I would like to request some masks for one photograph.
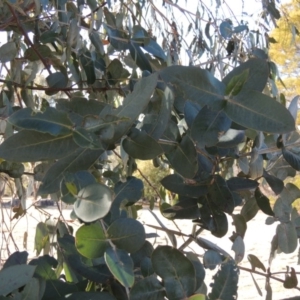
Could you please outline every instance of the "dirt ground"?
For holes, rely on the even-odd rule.
[[[29,258],[35,258],[35,253],[34,248],[35,228],[38,222],[43,222],[50,217],[56,219],[60,216],[70,223],[76,229],[81,225],[72,221],[70,217],[71,209],[67,207],[63,208],[61,216],[56,206],[48,206],[44,208],[38,208],[30,207],[25,216],[16,220],[9,221],[14,214],[10,206],[7,205],[1,209],[0,224],[0,229],[1,263],[3,263],[9,254],[17,250],[21,251],[25,250],[29,252]],[[266,214],[258,213],[254,219],[247,223],[247,231],[244,239],[246,247],[246,251],[245,256],[240,265],[250,269],[250,264],[247,259],[247,254],[254,254],[262,261],[267,269],[270,249],[270,243],[276,230],[276,224],[270,225],[265,225]],[[259,299],[265,299],[265,277],[256,274],[253,274],[258,286],[261,290],[262,296],[259,295],[249,272],[241,270],[239,281],[239,295],[238,299],[250,300]],[[300,272],[300,267],[297,263],[298,259],[298,249],[293,253],[288,255],[284,254],[278,254],[272,264],[271,272],[285,272],[286,266],[293,267],[298,272]],[[156,208],[153,212],[166,227],[186,234],[190,234],[192,229],[192,222],[188,220],[179,220],[174,223],[162,217]],[[273,292],[273,300],[279,300],[287,297],[300,296],[300,291],[295,289],[287,290],[283,288],[281,283],[271,279],[271,285]],[[234,229],[231,224],[226,238],[219,239],[214,237],[208,232],[204,232],[201,236],[209,240],[225,250],[234,257],[234,253],[231,249],[232,243],[228,238]],[[148,226],[145,226],[147,233],[157,233],[160,237],[151,239],[148,241],[158,244],[171,244],[167,236],[163,231],[159,231]],[[145,208],[139,212],[139,221],[145,224],[160,226],[154,216]],[[185,250],[194,252],[201,255],[205,252],[194,242]],[[212,271],[206,270],[207,277],[205,281],[208,285],[208,290],[212,277],[216,270]],[[178,247],[184,242],[181,238],[178,238]],[[24,244],[24,236],[27,232],[27,240]],[[28,201],[28,207],[32,202]],[[229,223],[231,223],[231,217],[229,217]],[[277,276],[284,278],[282,274]]]

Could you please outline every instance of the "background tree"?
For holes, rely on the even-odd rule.
[[[284,91],[285,96],[290,99],[300,92],[298,81],[299,67],[299,63],[298,59],[293,59],[299,57],[299,32],[300,24],[299,20],[300,12],[300,1],[294,0],[282,5],[281,9],[282,13],[282,17],[278,22],[278,27],[273,29],[270,35],[270,49],[269,54],[279,67],[279,71],[282,81],[278,84]]]
[[[68,222],[39,223],[36,229],[35,247],[38,258],[28,261],[28,252],[16,252],[9,257],[0,273],[0,298],[61,299],[227,299],[237,299],[239,270],[257,273],[266,278],[267,300],[272,298],[271,280],[281,281],[285,288],[299,289],[296,272],[292,267],[282,274],[271,268],[276,251],[290,253],[297,250],[299,214],[291,205],[300,195],[300,190],[293,184],[284,184],[283,180],[300,170],[299,133],[294,129],[298,108],[298,96],[293,99],[288,108],[280,103],[274,79],[278,74],[267,53],[268,42],[265,21],[275,25],[281,15],[274,1],[262,1],[262,13],[258,28],[252,29],[246,20],[238,20],[226,2],[216,1],[214,8],[201,0],[193,10],[172,1],[118,1],[114,3],[97,1],[27,1],[20,3],[5,0],[0,8],[0,27],[8,39],[0,48],[1,76],[0,115],[5,125],[1,127],[3,142],[0,146],[0,170],[13,178],[21,204],[15,211],[15,218],[24,217],[27,208],[24,176],[32,176],[39,184],[38,195],[48,195],[73,207],[72,218],[82,224],[75,234]],[[161,185],[176,198],[176,203],[164,203],[163,194],[155,189],[163,215],[173,220],[183,219],[196,225],[191,233],[170,230],[162,226],[158,229],[168,232],[173,247],[152,245],[143,225],[134,218],[139,208],[138,202],[143,196],[144,184],[152,184],[146,176],[140,173],[143,180],[136,178],[137,160],[151,160],[156,167],[168,165],[172,172],[161,180]],[[268,215],[267,224],[279,222],[271,245],[268,269],[254,255],[247,257],[253,269],[245,269],[239,265],[245,254],[244,236],[249,222],[259,210]],[[229,221],[234,223],[236,229],[230,238],[235,257],[200,236],[204,229],[220,239],[227,234]],[[203,259],[185,250],[190,243],[196,243],[206,251]],[[205,267],[217,268],[210,290],[205,287]],[[53,246],[58,254],[54,257],[41,254],[51,236],[55,236]],[[262,191],[266,183],[277,197],[274,208]],[[177,236],[186,236],[185,244],[177,245]],[[25,169],[27,161],[35,164],[33,172]],[[235,206],[242,206],[240,213],[234,213]]]

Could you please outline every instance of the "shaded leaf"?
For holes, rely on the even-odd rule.
[[[286,275],[285,273],[284,287],[288,289],[294,288],[297,287],[298,283],[297,275],[296,274],[295,269],[291,267],[290,276],[287,271]]]
[[[204,267],[210,269],[208,270],[213,270],[219,265],[222,263],[222,256],[217,252],[213,250],[207,250],[204,255],[203,258],[203,263]]]
[[[228,188],[232,191],[241,191],[255,189],[259,186],[257,185],[259,185],[257,181],[246,178],[240,177],[232,177],[226,181]]]
[[[269,185],[275,194],[277,195],[281,193],[284,187],[284,185],[283,181],[278,178],[274,176],[269,174],[269,173],[264,170],[263,175],[263,176],[266,180]]]
[[[174,169],[176,171],[181,175],[186,178],[192,178],[195,176],[198,169],[197,153],[194,144],[188,135],[185,135],[179,145],[173,150],[168,153],[166,153],[166,155],[170,163]]]
[[[245,218],[246,222],[247,222],[254,218],[257,213],[259,209],[256,199],[253,197],[251,198],[246,200],[245,204],[243,206],[241,211],[241,215]]]
[[[138,300],[142,299],[147,300],[163,299],[165,295],[165,291],[164,288],[155,276],[149,276],[135,283],[131,290],[130,291],[130,299],[133,300]]]
[[[295,170],[300,171],[300,156],[298,154],[294,153],[291,151],[283,147],[282,152],[284,158]]]
[[[174,219],[196,219],[200,217],[200,213],[198,207],[197,199],[192,198],[188,198],[177,202],[176,204],[168,208],[163,210],[163,215],[169,218]]]
[[[85,73],[87,79],[87,83],[89,84],[93,84],[95,82],[96,78],[94,66],[94,63],[91,57],[91,53],[88,51],[86,51],[86,52],[79,56],[79,59],[82,67]]]
[[[166,189],[171,191],[180,195],[189,196],[195,198],[197,198],[206,194],[207,194],[208,190],[206,185],[196,184],[188,184],[188,182],[185,182],[183,178],[180,176],[176,174],[171,174],[162,179],[161,183]]]
[[[206,106],[204,106],[197,115],[194,120],[191,127],[191,137],[196,143],[199,147],[204,148],[205,146],[210,147],[216,145],[219,140],[219,137],[230,128],[231,121],[226,115],[223,111],[214,111]]]
[[[56,72],[51,74],[46,77],[47,85],[48,83],[49,88],[46,92],[47,95],[53,95],[57,93],[62,89],[66,88],[68,83],[68,78],[61,72]]]
[[[48,107],[44,112],[34,112],[31,108],[27,108],[21,109],[16,112],[9,117],[8,121],[14,126],[29,130],[33,130],[38,131],[43,133],[47,133],[51,134],[55,136],[62,135],[66,135],[71,133],[73,125],[66,113],[59,111],[52,107]]]
[[[144,53],[136,42],[132,41],[130,41],[130,43],[128,45],[130,53],[130,54],[132,58],[140,69],[143,71],[146,70],[150,72],[152,72],[152,69],[150,64],[147,58]]]
[[[255,196],[257,203],[258,207],[266,214],[270,216],[275,216],[275,215],[272,209],[270,204],[270,200],[264,195],[261,192],[259,188],[258,187],[255,191]]]
[[[144,227],[141,223],[136,220],[128,218],[119,218],[110,225],[107,230],[107,237],[120,249],[122,249],[129,253],[133,253],[137,251],[142,247],[145,242],[145,231]]]
[[[11,61],[16,57],[18,50],[16,46],[16,43],[11,41],[4,44],[0,47],[0,61],[1,63],[5,63]]]
[[[213,278],[214,282],[212,284],[212,290],[210,294],[208,295],[208,299],[214,300],[217,299],[221,299],[232,300],[237,299],[237,288],[239,275],[238,273],[238,269],[234,263],[233,261],[228,261],[228,262],[221,265],[221,269],[216,273]]]
[[[230,214],[233,212],[234,208],[234,202],[232,194],[229,189],[227,185],[225,180],[219,175],[216,175],[212,184],[208,188],[211,199],[216,205],[219,209],[225,212]]]
[[[293,223],[292,222],[288,222],[286,223],[282,223],[277,226],[276,233],[278,237],[278,245],[281,251],[287,254],[287,253],[291,253],[295,251],[297,247],[298,243],[298,239],[296,230]]]
[[[191,261],[184,256],[181,252],[176,249],[169,246],[158,246],[153,252],[151,257],[153,266],[155,273],[163,279],[167,297],[171,299],[184,299],[189,296],[192,295],[195,290],[196,283],[195,274],[195,270]]]
[[[123,140],[122,145],[124,149],[131,157],[144,160],[152,159],[159,155],[163,153],[163,150],[159,144],[149,135],[145,132],[139,130],[133,127],[128,135],[128,137]]]

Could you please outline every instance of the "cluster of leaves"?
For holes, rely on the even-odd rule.
[[[91,13],[84,17],[81,11],[86,2],[45,1],[37,8],[38,1],[29,0],[17,5],[8,0],[0,9],[1,29],[8,31],[9,41],[0,47],[0,62],[12,65],[0,95],[0,116],[6,122],[2,132],[4,140],[0,147],[0,170],[15,179],[22,202],[22,209],[26,214],[26,194],[21,184],[24,173],[24,162],[35,162],[34,179],[41,182],[38,191],[40,195],[48,194],[73,207],[72,217],[83,223],[74,236],[70,227],[60,221],[52,227],[45,223],[37,224],[35,246],[38,256],[49,241],[51,235],[55,235],[56,258],[45,255],[32,260],[27,265],[27,252],[15,252],[7,261],[0,273],[1,300],[12,296],[22,299],[166,299],[236,299],[238,290],[239,265],[245,253],[244,237],[248,223],[260,209],[268,216],[267,223],[279,222],[271,246],[270,265],[276,251],[291,253],[298,247],[300,216],[291,206],[294,200],[300,197],[300,190],[292,184],[284,185],[283,180],[300,170],[300,160],[298,146],[300,135],[294,128],[298,109],[298,97],[294,98],[287,109],[267,90],[274,75],[274,65],[263,50],[257,49],[259,42],[248,52],[230,54],[235,67],[220,70],[220,74],[212,73],[216,66],[205,69],[194,66],[177,66],[181,37],[175,23],[170,24],[172,30],[168,49],[163,49],[155,39],[150,28],[144,29],[140,21],[146,1],[127,4],[120,1],[120,13],[114,14],[108,0],[108,8],[92,0],[86,1]],[[161,180],[162,187],[176,195],[178,203],[161,205],[162,214],[171,220],[182,219],[192,220],[200,228],[190,238],[206,250],[202,263],[196,254],[177,247],[176,235],[181,233],[167,231],[174,245],[154,247],[151,243],[152,234],[146,236],[143,224],[128,216],[136,215],[137,203],[143,196],[144,182],[133,175],[136,168],[136,159],[153,161],[156,166],[167,164],[175,171]],[[233,26],[231,21],[226,20],[218,24],[209,20],[205,32],[208,41],[212,44],[219,40],[240,42],[249,31],[246,25]],[[199,236],[202,230],[210,231],[212,235],[221,238],[228,232],[228,217],[233,219],[237,231],[231,236],[235,258]],[[205,267],[218,269],[209,292],[205,289]],[[55,98],[53,105],[33,94],[35,90],[44,91],[48,97],[63,91],[65,98]],[[261,189],[266,183],[278,197],[273,209]],[[294,269],[286,275],[284,286],[289,289],[298,286]],[[116,154],[122,158],[123,172],[109,168],[109,161]],[[36,76],[42,67],[46,73],[46,87],[37,83]],[[273,20],[279,16],[272,0],[266,10]],[[252,255],[249,260],[253,268],[262,268],[258,259]],[[214,26],[220,34],[215,37],[209,36],[209,26]],[[194,28],[198,29],[201,18],[197,14]],[[236,206],[242,206],[240,214],[233,214]],[[264,269],[268,283],[271,274]],[[123,26],[129,18],[133,25]],[[149,1],[155,15],[157,8]],[[86,30],[86,41],[81,30]],[[53,10],[57,12],[57,18],[52,15]],[[268,298],[272,292],[269,284]],[[117,52],[118,58],[111,58]]]

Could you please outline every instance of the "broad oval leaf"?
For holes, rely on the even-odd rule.
[[[112,194],[110,189],[105,185],[99,183],[95,183],[87,186],[80,190],[77,196],[77,200],[74,204],[74,210],[76,214],[79,218],[85,222],[92,222],[98,219],[102,218],[109,212],[112,202]]]
[[[282,223],[278,225],[276,231],[278,238],[278,245],[281,251],[287,254],[295,251],[297,247],[298,243],[298,239],[296,230],[294,224],[290,221],[286,223]]]
[[[283,106],[269,96],[253,90],[244,90],[234,97],[227,98],[226,104],[224,108],[225,113],[235,122],[245,127],[271,133],[283,133],[293,131],[295,128],[295,122],[289,111]]]
[[[123,140],[122,145],[124,149],[131,157],[139,159],[144,160],[152,159],[159,155],[163,153],[163,150],[161,146],[149,135],[146,132],[133,128],[128,135],[128,137]]]
[[[14,265],[16,266],[12,266],[2,269],[0,273],[0,287],[1,295],[6,295],[21,287],[25,285],[30,281],[34,274],[36,267],[37,266],[23,265]]]
[[[126,251],[130,253],[133,253],[137,251],[142,247],[145,242],[145,238],[146,238],[144,226],[136,220],[128,218],[119,218],[110,225],[107,230],[107,236],[117,247]]]
[[[11,41],[6,43],[0,47],[0,61],[1,63],[5,63],[11,61],[16,57],[18,50],[15,42],[14,42]]]
[[[169,299],[184,299],[193,294],[195,290],[196,285],[195,270],[190,260],[184,256],[181,252],[176,249],[169,246],[158,246],[153,252],[151,257],[152,263],[155,273],[163,279],[166,294]]]
[[[73,124],[68,117],[66,113],[59,111],[52,107],[48,107],[44,112],[34,112],[31,108],[27,108],[21,109],[16,112],[9,117],[8,121],[14,126],[29,130],[33,130],[54,135],[54,136],[71,134],[72,130]]]
[[[68,83],[68,78],[61,72],[57,72],[49,75],[46,79],[49,88],[46,93],[48,95],[53,95],[57,93],[62,89],[66,88]]]
[[[230,21],[223,21],[220,25],[220,33],[222,37],[226,39],[230,39],[232,37],[233,31],[232,22]]]
[[[139,300],[144,299],[142,300],[159,299],[164,299],[165,293],[164,288],[162,285],[155,276],[150,276],[136,282],[130,291],[130,299],[133,300]]]
[[[77,231],[75,237],[75,241],[76,247],[79,253],[86,257],[91,259],[103,256],[106,250],[109,245],[107,238],[103,229],[99,223],[94,224],[86,225],[81,226]]]
[[[134,282],[133,262],[127,252],[123,250],[108,248],[105,253],[104,256],[105,261],[108,267],[111,272],[115,277],[124,287],[128,288],[133,286]]]
[[[204,267],[210,269],[208,270],[213,270],[219,265],[222,263],[222,256],[217,252],[213,250],[207,250],[204,255],[203,258],[203,263]]]

